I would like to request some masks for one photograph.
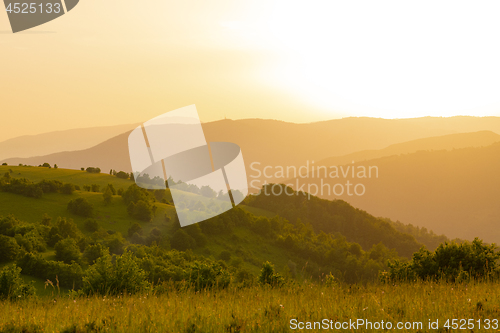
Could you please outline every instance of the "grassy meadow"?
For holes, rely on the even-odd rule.
[[[421,282],[395,285],[374,284],[365,286],[359,285],[330,286],[313,284],[290,285],[282,288],[250,287],[239,289],[230,288],[226,290],[193,292],[189,290],[168,292],[160,294],[146,294],[130,296],[74,298],[67,296],[44,297],[18,301],[0,303],[0,332],[237,332],[292,332],[290,320],[295,319],[301,322],[313,322],[325,319],[341,322],[360,319],[389,322],[395,325],[399,322],[422,322],[422,329],[402,329],[401,332],[425,332],[448,331],[443,327],[447,319],[474,319],[476,327],[468,332],[489,331],[498,331],[493,329],[478,328],[477,320],[498,319],[500,312],[500,285],[488,282],[463,284]],[[375,332],[382,331],[359,326],[354,330],[349,329],[340,331]],[[428,329],[429,318],[433,322],[439,319],[439,330]]]

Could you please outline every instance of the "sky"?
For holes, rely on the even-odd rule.
[[[139,123],[171,110],[195,103],[203,122],[222,119],[265,118],[296,122],[311,122],[350,116],[394,118],[465,115],[500,115],[500,46],[500,3],[496,1],[382,1],[187,0],[177,1],[151,0],[147,2],[121,0],[117,2],[83,1],[69,13],[51,22],[24,32],[12,34],[6,13],[0,10],[0,140],[22,135],[74,128]]]

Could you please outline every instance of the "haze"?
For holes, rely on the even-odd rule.
[[[460,1],[421,1],[414,3],[391,1],[366,2],[320,1],[301,2],[276,0],[236,1],[232,0],[167,2],[156,0],[145,3],[125,0],[118,3],[82,1],[69,15],[24,33],[11,35],[6,13],[0,12],[0,46],[2,51],[0,91],[2,116],[0,141],[17,136],[74,128],[137,123],[182,106],[196,104],[203,122],[226,118],[269,118],[295,122],[309,122],[349,116],[365,116],[387,118],[402,118],[422,116],[497,115],[500,68],[498,38],[500,23],[497,19],[500,5],[495,0],[476,3]]]

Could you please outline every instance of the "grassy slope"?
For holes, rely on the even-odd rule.
[[[126,237],[128,228],[133,224],[137,222],[141,224],[146,236],[155,226],[164,232],[168,232],[172,226],[165,221],[165,215],[171,216],[171,222],[176,213],[173,206],[156,202],[158,209],[152,222],[146,223],[135,220],[127,214],[126,207],[120,196],[114,196],[112,204],[108,206],[104,205],[102,193],[97,193],[82,191],[75,191],[71,196],[57,193],[44,194],[40,199],[29,198],[10,193],[0,192],[0,216],[12,214],[21,220],[33,223],[40,221],[45,212],[54,219],[58,217],[72,218],[82,231],[85,218],[70,213],[66,208],[69,201],[78,197],[83,197],[93,204],[96,212],[96,219],[101,227],[105,229],[119,232]],[[222,251],[227,250],[232,254],[232,258],[238,257],[243,259],[242,267],[256,275],[260,272],[262,262],[269,261],[274,263],[277,270],[281,271],[286,265],[291,256],[286,250],[275,246],[246,228],[235,228],[234,235],[221,235],[209,236],[207,247],[195,249],[194,253],[218,259]],[[117,188],[126,188],[134,183],[128,180],[123,180],[108,174],[92,174],[80,171],[61,169],[53,169],[34,167],[22,167],[0,166],[0,176],[11,168],[14,172],[11,176],[17,178],[23,177],[35,182],[45,179],[73,183],[81,186],[89,184],[100,184],[101,188],[110,183]],[[240,207],[257,216],[273,217],[277,214],[262,209],[245,206]],[[36,284],[39,293],[44,294],[43,280]],[[48,259],[53,259],[53,249],[45,254]]]
[[[46,168],[38,167],[0,166],[0,175],[2,175],[10,170],[14,172],[11,176],[17,178],[26,178],[34,182],[38,182],[44,179],[49,180],[58,180],[65,183],[70,183],[81,186],[95,184],[100,185],[101,189],[109,184],[113,184],[116,189],[122,188],[124,189],[133,184],[133,181],[121,179],[115,176],[111,176],[105,173],[97,174],[92,174],[85,171],[77,170]]]

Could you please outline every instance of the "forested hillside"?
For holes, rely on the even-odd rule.
[[[260,195],[248,197],[245,202],[247,205],[271,211],[297,224],[309,224],[316,232],[337,233],[345,236],[347,240],[358,243],[365,249],[370,249],[374,244],[382,243],[388,247],[394,249],[402,256],[409,257],[423,245],[418,243],[413,236],[398,231],[389,223],[382,219],[373,216],[364,211],[355,208],[341,200],[327,200],[308,195],[302,192],[296,192],[292,189],[280,184],[269,184],[263,187]],[[273,195],[277,192],[281,195]]]
[[[396,231],[389,223],[358,210],[343,202],[298,196],[286,197],[258,196],[247,199],[247,204],[198,224],[180,228],[168,190],[143,190],[130,181],[116,176],[93,172],[92,168],[79,171],[40,167],[21,167],[1,166],[0,195],[4,203],[0,212],[0,232],[2,239],[1,262],[16,263],[22,270],[22,274],[37,278],[39,282],[57,280],[62,287],[90,291],[101,281],[97,278],[115,257],[144,271],[144,282],[160,287],[164,283],[199,283],[203,285],[236,283],[245,284],[256,280],[264,262],[273,262],[280,277],[299,280],[308,279],[321,280],[330,274],[340,281],[350,282],[372,281],[377,278],[379,271],[387,269],[387,260],[404,256],[409,257],[422,246],[412,236]],[[206,274],[205,280],[200,283],[198,274]]]

